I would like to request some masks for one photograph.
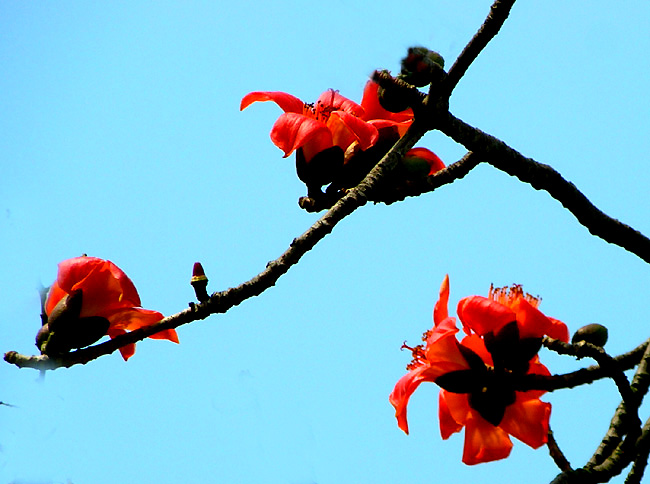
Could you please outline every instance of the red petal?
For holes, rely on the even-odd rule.
[[[436,377],[449,372],[468,368],[470,367],[458,348],[458,344],[455,335],[458,331],[455,323],[455,319],[450,317],[445,319],[432,329],[428,337],[426,343],[425,355],[432,372],[435,372]]]
[[[359,117],[364,116],[364,108],[360,105],[341,95],[336,90],[329,89],[320,95],[316,103],[321,103],[321,105],[331,107],[336,110],[341,110],[354,116]]]
[[[393,113],[384,109],[379,102],[378,95],[379,84],[369,80],[365,87],[361,104],[366,112],[363,117],[366,121],[375,120],[391,120],[385,125],[391,125],[402,124],[405,131],[412,122],[414,117],[411,108],[399,113]],[[404,133],[400,132],[401,136]]]
[[[517,391],[517,401],[506,408],[506,412],[499,426],[504,430],[519,440],[534,448],[538,448],[547,443],[551,407],[550,403],[543,402],[538,399],[523,400],[521,394]]]
[[[484,341],[481,337],[476,334],[472,334],[465,337],[461,342],[462,345],[470,349],[480,356],[483,361],[488,365],[493,367],[494,365],[492,358],[492,356],[487,349],[485,345]]]
[[[482,336],[491,331],[498,331],[503,325],[516,320],[516,313],[509,308],[491,299],[480,296],[472,296],[461,299],[458,304],[457,312],[463,326],[469,328]]]
[[[452,394],[442,389],[439,394],[439,417],[441,437],[446,440],[454,433],[458,432],[463,428],[464,424],[457,421],[450,410],[449,404],[453,405],[464,396],[466,401],[467,399],[466,395]],[[466,421],[463,417],[462,422]],[[451,402],[447,403],[449,399]]]
[[[405,158],[408,157],[415,157],[423,159],[429,164],[430,168],[428,175],[431,175],[445,168],[445,166],[441,159],[434,153],[430,149],[419,147],[417,147],[410,150],[405,154]]]
[[[467,394],[460,394],[452,393],[441,389],[441,393],[445,392],[443,396],[447,408],[446,409],[449,413],[449,417],[455,421],[459,425],[464,426],[470,417],[473,411],[470,406],[468,396]]]
[[[303,112],[304,103],[296,97],[287,93],[281,92],[275,92],[252,92],[246,95],[242,100],[240,106],[240,110],[244,109],[254,102],[262,101],[272,101],[279,105],[284,112],[299,113]]]
[[[124,360],[126,361],[135,354],[135,343],[131,343],[126,345],[119,348],[119,350]],[[115,337],[126,333],[126,331],[119,329],[109,329],[108,334],[112,340]]]
[[[66,296],[68,293],[61,289],[56,281],[52,285],[48,291],[47,299],[45,305],[45,311],[48,316],[54,308],[62,298]]]
[[[332,134],[329,128],[323,123],[314,119],[301,114],[289,113],[284,113],[278,119],[274,125],[271,132],[271,139],[275,145],[279,147],[284,153],[284,157],[288,157],[293,151],[308,143],[317,143],[318,147],[327,148],[332,146]],[[305,154],[307,159],[311,159],[316,153]],[[310,151],[314,150],[313,146]]]
[[[341,147],[344,151],[351,145],[354,140],[358,141],[361,149],[365,150],[374,145],[377,141],[379,137],[379,133],[376,127],[364,121],[358,117],[344,111],[334,111],[329,118],[327,124],[331,131],[333,136],[333,144]]]
[[[464,448],[462,461],[468,465],[473,465],[484,462],[488,462],[505,458],[509,456],[513,445],[509,438],[507,433],[502,429],[494,426],[486,421],[476,412],[472,410],[472,414],[466,423]]]
[[[550,376],[550,372],[547,367],[540,362],[538,354],[536,355],[529,361],[529,368],[527,374],[534,374]],[[531,391],[521,392],[521,397],[526,400],[541,397],[547,391],[543,390],[529,390]]]
[[[148,338],[155,339],[164,339],[169,340],[175,343],[179,344],[179,341],[177,333],[174,329],[170,329],[166,330],[163,330],[152,335]]]
[[[551,337],[562,341],[568,344],[569,340],[569,331],[567,325],[561,321],[550,317],[547,317],[551,323],[551,325],[548,330],[547,335]]]
[[[111,314],[106,316],[110,323],[111,330],[116,329],[132,331],[144,327],[148,326],[163,319],[163,315],[159,312],[141,308],[125,308],[114,312]]]
[[[446,274],[440,287],[439,294],[439,298],[434,307],[433,318],[435,324],[439,323],[448,317],[448,310],[449,288],[449,278],[448,274]]]
[[[399,427],[408,435],[407,407],[410,397],[420,384],[424,381],[434,381],[427,378],[428,365],[423,365],[409,372],[398,381],[390,395],[389,400],[396,410],[395,414]]]
[[[140,305],[140,300],[136,288],[126,274],[112,262],[97,258],[84,256],[66,260],[60,263],[57,279],[57,283],[60,289],[68,293],[81,288],[83,295],[81,317],[92,316],[102,316],[116,309]]]

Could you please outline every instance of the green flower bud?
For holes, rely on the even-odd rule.
[[[574,334],[571,341],[574,344],[584,341],[595,345],[596,346],[603,347],[606,343],[608,339],[608,331],[606,327],[600,324],[592,323],[594,324],[589,324],[578,329]]]

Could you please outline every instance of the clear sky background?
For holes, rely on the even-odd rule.
[[[446,272],[451,278],[451,311],[462,296],[486,294],[490,284],[522,283],[526,291],[543,296],[542,311],[567,323],[572,331],[592,321],[609,326],[611,354],[627,351],[648,337],[647,294],[650,270],[639,258],[593,237],[551,197],[487,166],[479,166],[464,179],[422,197],[389,206],[366,205],[344,221],[271,289],[226,313],[179,328],[180,345],[151,339],[138,344],[135,357],[125,363],[117,353],[81,366],[48,372],[43,382],[36,371],[0,364],[0,399],[15,407],[0,406],[0,484],[204,483],[325,484],[419,482],[549,482],[558,472],[544,448],[535,451],[517,441],[508,460],[470,467],[461,464],[463,433],[442,442],[437,419],[437,386],[425,383],[414,395],[409,408],[410,436],[398,430],[387,396],[411,357],[399,347],[405,339],[414,345],[429,326],[439,286]],[[183,310],[194,296],[189,282],[193,262],[202,261],[213,291],[235,286],[260,272],[318,218],[296,205],[305,190],[288,159],[270,141],[268,132],[281,110],[269,102],[238,112],[241,97],[253,90],[282,90],[310,102],[330,87],[359,102],[366,79],[376,67],[396,70],[408,46],[422,44],[441,52],[449,67],[488,14],[491,0],[383,2],[333,0],[329,2],[145,2],[28,2],[4,0],[0,4],[0,350],[35,354],[34,337],[40,325],[37,286],[53,282],[58,261],[85,253],[115,261],[136,283],[144,307],[170,314]],[[451,98],[451,112],[537,160],[552,165],[607,213],[649,235],[650,2],[517,2],[500,34],[473,64]],[[603,381],[584,388],[545,395],[553,405],[551,424],[572,465],[583,465],[596,447],[619,400],[613,382]],[[429,134],[418,144],[434,150],[447,164],[459,159],[466,150],[438,134]],[[541,357],[552,372],[566,372],[592,362],[575,362],[543,351]]]

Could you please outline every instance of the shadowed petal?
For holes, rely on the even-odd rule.
[[[379,135],[376,127],[345,111],[336,111],[331,114],[327,124],[333,135],[333,144],[339,146],[344,150],[355,141],[358,141],[360,148],[365,150],[372,146],[377,142]]]
[[[508,323],[516,320],[516,313],[509,308],[491,299],[480,296],[470,296],[460,300],[457,309],[457,313],[464,327],[469,328],[481,336],[491,331],[496,332],[504,325]]]
[[[284,152],[284,157],[288,157],[293,151],[305,145],[310,142],[309,156],[305,152],[305,156],[307,160],[311,159],[316,153],[332,146],[332,134],[328,127],[323,123],[312,118],[294,113],[283,113],[274,124],[270,135],[272,142]]]
[[[405,154],[405,158],[411,157],[420,158],[426,161],[430,168],[430,172],[426,175],[431,175],[445,168],[445,165],[439,157],[429,149],[421,147],[417,147],[410,150]]]
[[[379,84],[369,80],[364,89],[363,95],[361,103],[365,111],[363,118],[368,121],[377,120],[389,121],[390,125],[403,124],[406,129],[412,122],[414,118],[413,112],[410,108],[404,111],[397,113],[390,112],[383,108],[379,102],[378,92]]]
[[[513,445],[507,434],[503,429],[494,426],[486,421],[476,412],[472,410],[472,416],[466,421],[464,448],[462,461],[468,465],[473,465],[484,462],[488,462],[505,458],[509,456]]]
[[[411,371],[399,379],[390,395],[389,400],[394,407],[399,428],[408,434],[407,407],[410,397],[420,384],[425,381],[432,381],[435,380],[427,377],[428,366],[424,365]]]
[[[470,410],[468,402],[467,396],[462,394],[455,394],[442,390],[439,393],[439,416],[441,437],[446,440],[454,433],[458,432],[462,429],[464,425]],[[455,411],[452,413],[451,408]]]
[[[525,396],[517,392],[517,401],[513,404],[506,407],[505,414],[499,426],[504,430],[519,440],[533,448],[538,448],[547,443],[551,404],[543,402],[536,398],[524,400]]]

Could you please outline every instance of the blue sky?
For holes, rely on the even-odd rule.
[[[387,397],[410,358],[398,349],[405,339],[414,344],[429,326],[439,284],[447,272],[451,280],[451,309],[462,296],[487,293],[488,286],[518,283],[543,298],[542,311],[567,323],[572,330],[593,321],[609,326],[611,354],[627,351],[649,336],[643,293],[650,283],[650,270],[639,258],[593,237],[553,199],[488,166],[480,166],[464,179],[422,197],[389,206],[365,206],[343,222],[270,290],[225,313],[179,329],[180,345],[150,340],[138,343],[136,355],[125,364],[117,353],[73,369],[50,371],[42,381],[36,372],[0,364],[0,399],[16,407],[0,407],[0,483],[222,482],[307,484],[415,481],[518,482],[522,473],[535,469],[534,482],[549,482],[557,472],[545,449],[535,451],[518,442],[507,460],[471,467],[461,464],[462,434],[442,442],[437,423],[437,386],[423,384],[409,405],[410,436],[398,430]],[[51,284],[59,261],[82,253],[113,260],[134,280],[145,306],[172,315],[194,298],[189,282],[193,262],[202,261],[213,291],[235,286],[257,274],[318,218],[299,210],[296,199],[306,193],[292,166],[267,135],[280,110],[269,102],[239,112],[239,101],[250,90],[282,90],[309,102],[330,87],[357,101],[368,77],[376,67],[398,70],[399,60],[410,45],[425,45],[442,53],[449,66],[484,20],[491,1],[411,1],[408,9],[389,2],[168,2],[5,2],[0,3],[0,164],[1,349],[33,354],[39,320],[38,283]],[[586,4],[555,1],[516,3],[506,24],[459,84],[450,103],[453,114],[561,172],[607,213],[649,235],[648,112],[650,4],[636,1],[615,6],[599,0]],[[544,397],[553,404],[551,426],[572,464],[585,463],[605,431],[618,401],[613,383],[606,381],[573,391],[559,391]],[[440,134],[430,133],[420,142],[450,164],[466,151]],[[570,371],[581,364],[546,353],[541,358],[553,372]]]

